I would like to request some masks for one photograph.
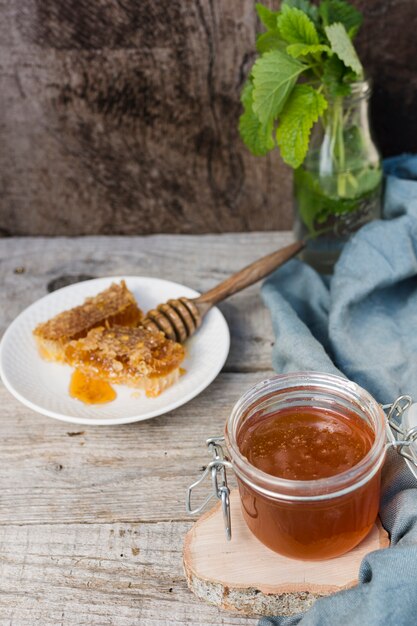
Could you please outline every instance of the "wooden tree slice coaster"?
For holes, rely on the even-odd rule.
[[[198,598],[227,610],[239,612],[250,615],[290,615],[307,610],[318,598],[355,585],[361,560],[367,553],[390,545],[388,536],[379,521],[364,540],[355,549],[340,557],[324,561],[299,561],[280,556],[266,547],[255,538],[246,526],[241,512],[238,490],[232,490],[231,496],[232,541],[226,540],[220,503],[200,518],[186,535],[184,547],[184,566],[189,588]]]

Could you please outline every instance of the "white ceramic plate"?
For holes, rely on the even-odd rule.
[[[187,356],[182,365],[186,371],[179,381],[156,398],[148,398],[142,393],[121,385],[114,385],[118,397],[113,402],[102,405],[87,405],[78,400],[71,398],[68,391],[72,370],[69,366],[46,362],[39,357],[32,331],[37,324],[50,318],[62,311],[82,303],[87,296],[93,296],[109,286],[114,281],[126,280],[127,285],[135,296],[141,309],[145,312],[156,305],[181,296],[196,297],[199,293],[180,284],[155,278],[130,276],[132,277],[106,277],[74,284],[56,291],[35,302],[20,314],[8,328],[0,344],[0,374],[5,385],[16,398],[31,409],[44,415],[68,422],[91,425],[114,425],[140,421],[163,414],[180,406],[192,399],[207,387],[219,373],[227,357],[230,343],[229,329],[221,312],[216,308],[209,311],[197,333],[186,344]]]

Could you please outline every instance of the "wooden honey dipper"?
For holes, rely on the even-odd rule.
[[[296,242],[265,256],[249,265],[208,291],[197,297],[192,299],[184,297],[169,300],[167,303],[161,304],[155,309],[149,311],[142,323],[149,330],[160,330],[170,339],[182,343],[188,339],[198,328],[207,312],[219,302],[240,291],[263,278],[300,252],[304,246],[304,242]]]

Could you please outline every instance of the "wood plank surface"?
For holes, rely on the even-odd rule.
[[[0,624],[18,626],[96,625],[101,626],[221,626],[255,626],[257,620],[227,613],[200,601],[188,590],[182,568],[182,555],[183,539],[192,522],[168,522],[146,523],[133,522],[106,524],[76,524],[8,525],[0,528]]]
[[[255,625],[257,620],[232,615],[199,602],[188,590],[182,568],[182,542],[193,521],[185,514],[185,490],[209,459],[204,441],[211,435],[220,434],[233,404],[247,388],[269,374],[272,336],[269,315],[262,303],[257,285],[235,296],[221,307],[232,329],[232,349],[225,370],[200,396],[173,412],[142,423],[115,427],[83,427],[62,423],[29,411],[0,386],[0,624],[19,626],[82,625],[142,626],[185,625]],[[2,331],[21,310],[51,289],[86,276],[132,274],[164,277],[204,291],[252,260],[292,241],[289,232],[214,236],[170,236],[62,239],[22,238],[0,240],[0,327]]]
[[[132,521],[189,520],[185,512],[185,492],[190,482],[197,478],[201,469],[211,458],[205,445],[206,438],[222,434],[225,422],[234,404],[242,393],[266,375],[254,372],[241,374],[223,373],[201,395],[177,410],[151,420],[129,425],[98,427],[67,424],[34,413],[14,400],[4,388],[0,388],[1,424],[1,448],[0,479],[1,491],[0,524],[19,523],[56,523]]]

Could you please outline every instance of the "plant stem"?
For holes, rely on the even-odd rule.
[[[334,163],[334,170],[337,177],[337,192],[340,197],[346,197],[346,184],[345,161],[345,149],[343,132],[344,128],[343,100],[340,96],[334,99],[333,105],[332,128],[332,151]]]

